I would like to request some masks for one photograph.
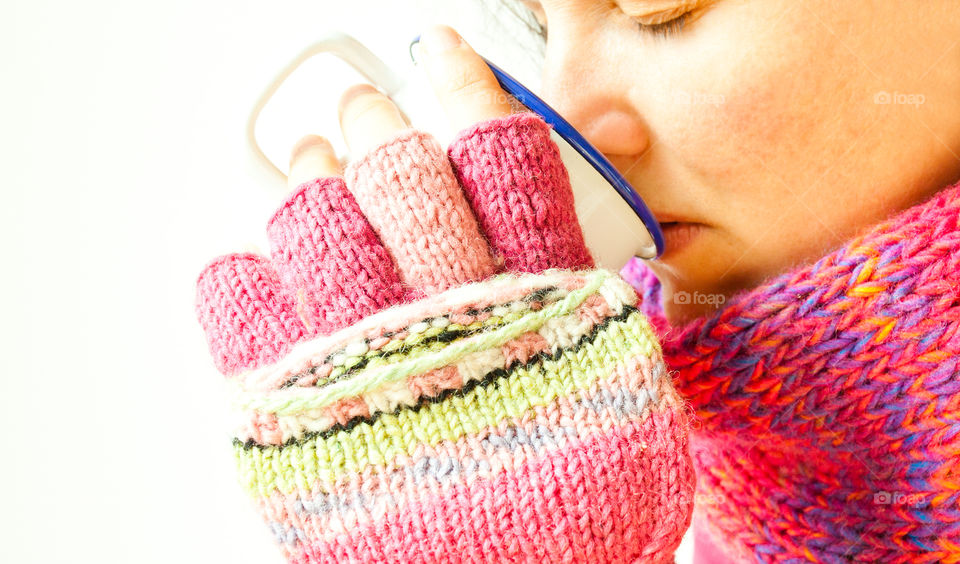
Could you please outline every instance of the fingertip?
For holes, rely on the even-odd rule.
[[[370,84],[357,84],[347,89],[341,96],[338,106],[339,119],[344,138],[351,154],[360,155],[390,139],[399,132],[409,127],[407,120],[391,98]]]
[[[462,37],[453,29],[449,26],[438,24],[430,27],[424,31],[421,35],[419,43],[427,54],[435,54],[445,52],[460,46],[464,43]]]
[[[318,178],[342,175],[341,167],[332,144],[329,140],[321,136],[310,134],[299,139],[291,151],[290,164],[288,178],[288,188],[293,189],[305,182]]]
[[[291,157],[290,164],[292,165],[297,158],[305,151],[310,150],[325,150],[331,153],[335,153],[333,147],[329,140],[322,136],[309,134],[302,137],[295,143],[291,153]]]
[[[448,26],[436,25],[423,32],[420,41],[424,68],[435,93],[444,109],[453,128],[458,130],[483,120],[510,115],[514,111],[509,96],[505,93],[484,59],[471,48],[463,38]]]
[[[362,95],[367,94],[378,94],[381,92],[370,84],[364,83],[359,83],[351,86],[342,93],[338,103],[337,111],[339,116],[343,116],[346,109],[350,102]]]

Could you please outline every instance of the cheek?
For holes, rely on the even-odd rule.
[[[933,91],[914,77],[925,69],[915,51],[896,53],[932,40],[928,37],[890,43],[901,23],[893,14],[884,14],[892,29],[876,27],[874,11],[863,12],[863,2],[840,3],[829,0],[761,0],[718,2],[690,32],[647,52],[633,66],[643,71],[630,95],[652,138],[651,156],[638,180],[663,189],[662,203],[688,208],[712,226],[700,244],[673,258],[665,272],[683,290],[724,291],[749,287],[795,264],[811,261],[853,236],[856,232],[956,177],[956,150],[938,148],[951,168],[932,181],[928,177],[940,139],[954,139],[960,126],[935,137],[916,109],[877,104],[876,95],[883,92],[922,92],[955,100],[956,87]],[[944,127],[942,115],[929,118],[930,125]],[[940,52],[956,42],[953,32]]]
[[[855,86],[837,83],[835,46],[810,47],[810,30],[791,30],[791,19],[780,21],[776,30],[759,23],[736,36],[700,38],[674,53],[658,78],[661,85],[651,103],[649,124],[668,163],[657,172],[671,179],[664,184],[678,187],[676,201],[686,202],[716,228],[696,256],[688,254],[675,265],[689,283],[728,288],[750,287],[796,260],[816,254],[834,229],[818,229],[822,220],[832,225],[846,219],[828,216],[853,207],[842,201],[848,195],[824,195],[822,188],[831,182],[826,173],[835,166],[858,130],[857,115],[863,105]],[[675,92],[685,93],[680,99],[686,103],[676,104]],[[856,78],[856,74],[844,68],[845,76]]]
[[[862,126],[871,122],[857,80],[863,69],[847,64],[849,57],[836,42],[825,41],[801,21],[788,17],[776,21],[775,29],[761,17],[738,35],[741,39],[710,37],[699,38],[679,52],[669,74],[660,76],[664,86],[656,97],[662,101],[653,112],[652,129],[671,151],[679,166],[696,178],[704,193],[721,193],[729,208],[754,209],[758,215],[782,204],[784,198],[804,193],[829,171],[858,136]],[[692,94],[690,104],[676,104],[677,92]],[[838,73],[850,79],[842,83],[836,80]]]
[[[714,181],[736,177],[741,179],[761,164],[779,160],[781,155],[798,152],[800,148],[798,140],[806,137],[817,117],[822,111],[817,107],[804,104],[805,117],[796,115],[795,107],[798,91],[784,60],[783,65],[760,54],[754,54],[737,61],[697,61],[690,78],[681,78],[674,82],[674,90],[694,92],[698,99],[688,106],[674,105],[663,109],[665,114],[672,114],[659,130],[665,141],[679,149],[678,154],[685,157],[685,166]]]

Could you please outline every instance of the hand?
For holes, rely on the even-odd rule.
[[[423,63],[454,126],[463,128],[445,152],[430,135],[408,128],[390,99],[365,87],[351,88],[339,108],[345,136],[355,159],[342,172],[328,142],[308,136],[295,148],[290,183],[294,190],[268,223],[271,255],[231,254],[212,261],[198,279],[197,312],[218,366],[230,379],[238,414],[233,443],[243,481],[291,562],[669,561],[690,519],[694,479],[686,441],[687,418],[665,368],[658,344],[630,286],[612,272],[594,269],[575,215],[569,180],[546,122],[531,113],[515,114],[484,63],[462,42],[442,51],[436,49],[444,29],[425,33]]]
[[[449,27],[438,26],[422,34],[419,58],[452,125],[461,130],[446,153],[432,137],[409,127],[392,100],[368,85],[351,87],[342,97],[339,109],[342,132],[355,159],[343,172],[329,142],[318,136],[307,136],[294,147],[289,178],[292,193],[270,221],[267,228],[272,250],[270,260],[256,255],[229,255],[213,261],[199,278],[198,311],[219,369],[228,375],[276,361],[296,343],[315,336],[331,334],[387,307],[427,296],[503,271],[536,273],[550,268],[573,269],[594,267],[576,217],[569,178],[543,119],[528,112],[511,115],[511,104],[484,61]]]

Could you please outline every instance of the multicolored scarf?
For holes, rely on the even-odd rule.
[[[691,447],[698,475],[694,527],[701,527],[731,559],[762,562],[842,561],[901,562],[960,562],[960,187],[959,183],[877,225],[811,265],[788,272],[759,287],[734,295],[720,311],[682,326],[670,327],[660,309],[660,285],[640,261],[629,263],[622,273],[639,290],[663,341],[664,352],[679,392],[689,401],[701,423],[691,431]]]

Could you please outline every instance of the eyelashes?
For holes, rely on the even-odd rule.
[[[690,15],[690,12],[686,12],[669,21],[662,22],[657,24],[647,25],[637,22],[640,32],[647,35],[651,35],[664,38],[672,36],[682,31],[685,24]]]
[[[635,20],[637,28],[642,35],[660,38],[667,38],[680,33],[696,11],[694,7],[699,4],[695,2],[685,2],[671,10],[665,10],[661,12],[682,12],[669,20],[653,24],[645,24],[637,20],[637,16],[632,16],[628,13],[623,15]],[[529,13],[530,19],[537,23],[539,35],[545,40],[548,33],[548,26],[542,4],[536,0],[519,0]],[[649,20],[650,16],[643,16],[642,20]]]

